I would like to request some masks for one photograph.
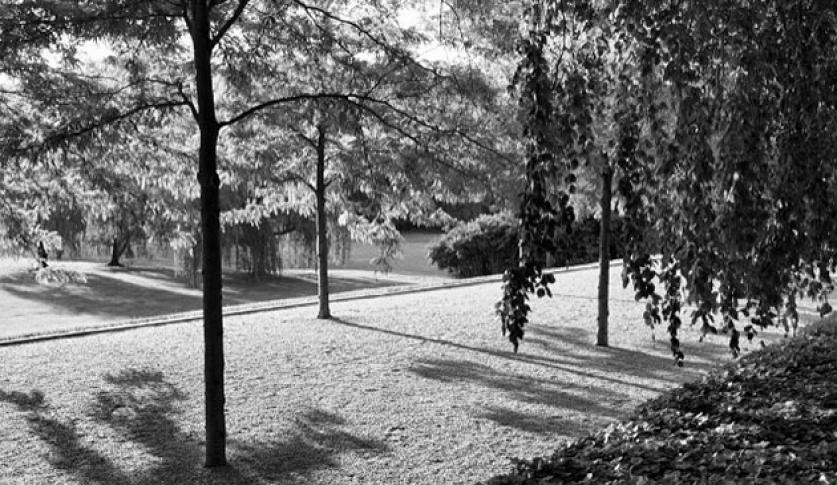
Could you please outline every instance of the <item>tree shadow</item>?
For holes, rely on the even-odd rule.
[[[316,409],[308,409],[294,419],[295,428],[284,441],[267,446],[254,445],[236,440],[231,443],[239,457],[237,467],[241,471],[250,471],[244,475],[256,476],[269,481],[286,480],[292,475],[302,480],[305,473],[316,469],[339,467],[338,454],[349,452],[376,454],[384,452],[389,448],[380,441],[356,436],[339,429],[348,423],[343,418],[335,414]]]
[[[638,382],[633,382],[613,376],[615,372],[625,376],[640,378],[650,378],[667,382],[680,382],[674,374],[674,370],[669,373],[663,369],[672,369],[672,360],[663,355],[651,355],[643,352],[613,348],[600,348],[603,358],[588,355],[581,359],[574,357],[565,357],[562,352],[556,349],[555,356],[546,356],[523,350],[517,353],[483,347],[478,347],[454,341],[414,334],[353,322],[340,318],[333,318],[325,324],[336,324],[363,330],[386,334],[392,336],[441,345],[505,360],[533,365],[586,377],[618,385],[628,385],[641,389],[654,392],[661,392],[664,388],[651,386]],[[622,365],[626,362],[633,362],[637,365]],[[584,344],[593,349],[593,344]],[[460,362],[468,362],[464,359]]]
[[[24,270],[0,276],[0,309],[3,309],[3,296],[10,296],[7,301],[12,302],[14,317],[0,323],[0,337],[6,338],[94,326],[109,322],[152,317],[202,309],[202,295],[200,290],[187,288],[176,281],[168,270],[149,268],[102,268],[87,273],[85,282],[60,285],[43,285],[36,282],[32,271]],[[223,303],[229,305],[264,302],[286,298],[313,297],[317,295],[317,282],[298,277],[272,276],[256,281],[241,274],[232,274],[224,276]],[[333,294],[354,290],[405,284],[398,280],[355,277],[335,277],[330,279],[330,289]]]
[[[116,374],[104,374],[103,380],[107,389],[96,392],[87,416],[97,428],[105,428],[115,442],[126,441],[133,443],[150,456],[141,470],[125,470],[109,453],[108,443],[98,446],[87,438],[88,430],[78,427],[77,421],[63,418],[49,405],[42,392],[36,390],[29,393],[0,391],[0,404],[9,403],[24,415],[31,434],[50,449],[45,458],[52,467],[70,474],[83,483],[99,485],[120,483],[126,485],[200,483],[220,483],[237,485],[271,483],[292,478],[295,482],[304,483],[306,475],[316,470],[338,466],[337,456],[343,453],[380,453],[388,449],[381,442],[353,435],[342,429],[347,423],[338,415],[317,409],[303,410],[293,421],[294,425],[286,434],[283,440],[251,444],[229,439],[230,466],[214,469],[202,468],[204,447],[200,439],[182,430],[178,423],[179,403],[188,399],[175,385],[167,381],[161,372],[144,369],[127,369]]]
[[[39,284],[33,280],[21,279],[14,274],[0,279],[4,292],[21,299],[30,300],[46,307],[56,307],[69,314],[101,316],[114,319],[122,319],[151,316],[176,311],[185,311],[201,308],[202,300],[199,293],[191,294],[187,291],[156,285],[143,285],[130,282],[108,275],[93,273],[87,275],[87,282],[83,284],[69,284],[61,286],[47,286]]]
[[[614,346],[603,347],[595,345],[595,338],[592,331],[575,327],[558,327],[547,325],[534,325],[529,330],[523,341],[525,345],[536,345],[545,352],[584,360],[601,359],[600,365],[613,368],[636,377],[662,378],[667,380],[665,374],[672,375],[673,360],[670,356],[669,338],[667,333],[655,341],[651,339],[651,335],[649,330],[648,346],[652,348],[648,352],[621,348]],[[706,372],[714,368],[720,363],[719,358],[725,354],[725,345],[720,347],[716,341],[695,342],[685,341],[681,337],[681,345],[686,355],[685,365],[689,371]],[[572,349],[585,348],[584,353]]]
[[[614,416],[587,416],[583,420],[569,419],[562,414],[542,415],[534,415],[503,407],[488,406],[478,417],[490,420],[500,425],[535,434],[545,434],[550,435],[557,434],[571,437],[590,433],[603,426]]]
[[[540,325],[530,333],[538,342],[537,348],[523,347],[520,353],[472,345],[454,340],[430,337],[336,318],[330,323],[407,339],[431,343],[460,350],[463,358],[416,360],[410,369],[415,375],[440,382],[484,387],[499,391],[506,397],[527,406],[535,405],[542,411],[529,413],[490,405],[475,416],[528,432],[569,434],[589,431],[606,422],[624,417],[635,399],[635,392],[657,394],[685,381],[684,372],[691,377],[713,367],[712,359],[718,356],[706,348],[707,361],[696,361],[686,370],[674,367],[668,353],[667,342],[661,344],[659,351],[640,349],[635,350],[611,347],[596,347],[589,331],[575,327],[558,328]],[[502,370],[514,361],[547,369],[556,378],[544,378],[522,370]],[[570,419],[563,417],[569,413],[585,417]],[[556,412],[542,415],[544,407]],[[530,346],[533,339],[528,334],[525,341]]]
[[[465,360],[444,359],[418,360],[410,367],[410,371],[421,377],[449,383],[469,383],[501,391],[513,400],[528,404],[547,405],[552,407],[586,413],[592,413],[598,416],[614,418],[622,415],[618,411],[601,403],[610,400],[627,399],[624,393],[605,386],[592,386],[514,373],[503,372],[489,366]]]
[[[224,275],[224,292],[225,304],[238,304],[262,302],[280,298],[286,298],[311,297],[316,296],[318,291],[316,275],[306,275],[302,274],[293,276],[271,275],[255,280],[242,273]],[[329,293],[334,294],[349,291],[373,288],[379,288],[403,285],[409,283],[388,279],[337,276],[329,275]]]

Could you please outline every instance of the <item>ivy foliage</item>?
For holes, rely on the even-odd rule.
[[[625,219],[624,285],[633,285],[637,298],[649,301],[643,319],[652,326],[666,321],[675,363],[682,366],[684,355],[678,336],[684,322],[700,326],[704,333],[727,332],[731,352],[737,357],[740,334],[752,335],[758,327],[779,323],[791,328],[799,321],[795,302],[803,296],[817,299],[821,315],[831,311],[826,295],[833,289],[835,234],[832,227],[837,217],[837,165],[834,161],[837,115],[837,56],[837,3],[813,0],[715,1],[701,2],[620,0],[608,2],[534,1],[527,14],[533,27],[524,39],[517,81],[526,136],[530,141],[527,186],[521,210],[522,259],[519,268],[511,269],[500,313],[516,344],[528,311],[524,292],[543,288],[536,268],[526,269],[532,247],[550,248],[535,236],[543,226],[539,218],[553,218],[562,208],[544,202],[548,192],[546,181],[562,180],[578,158],[596,156],[585,142],[606,140],[609,125],[616,164],[623,173],[617,184],[620,209]],[[550,45],[587,42],[601,34],[617,43],[551,57],[552,66],[545,61]],[[618,98],[629,101],[602,118],[600,107],[609,93],[598,88],[595,80],[611,80]],[[601,72],[603,76],[576,75],[576,79],[567,73]]]

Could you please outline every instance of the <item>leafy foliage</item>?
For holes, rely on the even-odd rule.
[[[532,1],[534,26],[523,45],[536,55],[521,60],[519,81],[543,78],[542,82],[517,83],[523,104],[534,98],[544,116],[523,116],[526,134],[548,130],[560,141],[550,145],[543,137],[542,150],[561,162],[544,170],[560,180],[573,160],[608,159],[621,174],[616,188],[625,222],[624,284],[633,284],[638,299],[649,299],[644,321],[653,325],[666,321],[675,363],[683,365],[678,333],[684,322],[701,325],[705,332],[727,332],[732,354],[738,355],[739,321],[748,329],[778,323],[790,326],[797,322],[796,299],[807,296],[818,300],[821,315],[831,310],[826,297],[833,287],[830,274],[835,269],[833,224],[837,217],[837,178],[833,156],[836,143],[837,88],[832,80],[837,67],[833,53],[837,47],[837,5],[810,0],[751,2],[680,2],[670,1],[562,2]],[[527,172],[529,199],[537,200],[551,193],[543,174]],[[507,298],[501,315],[525,323],[525,297]],[[537,272],[531,272],[514,284],[514,288],[538,285]],[[537,230],[537,219],[523,217],[521,232]],[[545,114],[558,111],[567,120],[560,124]],[[555,212],[549,204],[537,204],[543,215]],[[534,33],[546,38],[533,44]],[[535,56],[542,67],[532,70]]]
[[[445,233],[439,241],[429,249],[428,257],[441,269],[446,269],[457,276],[466,277],[500,273],[516,263],[519,249],[518,230],[518,221],[508,212],[489,215],[484,215],[468,222],[461,222]],[[595,262],[598,257],[598,239],[600,222],[591,215],[573,222],[570,226],[572,230],[570,237],[562,233],[554,235],[555,240],[560,241],[558,252],[549,254],[543,253],[543,265],[563,266]],[[614,236],[610,241],[612,253],[621,253],[623,245],[620,238],[622,231],[621,219],[616,218],[612,230]]]
[[[482,215],[469,222],[461,222],[444,234],[438,242],[429,249],[428,256],[440,269],[446,269],[457,276],[466,277],[495,274],[502,272],[516,261],[518,249],[518,229],[516,220],[509,212],[490,215]]]
[[[832,377],[837,368],[837,326],[832,318],[808,328],[797,338],[750,353],[734,364],[700,381],[687,384],[640,407],[632,418],[562,447],[550,457],[518,461],[516,475],[490,479],[489,485],[522,485],[548,483],[825,483],[837,480],[837,436],[832,432],[837,424],[837,400]]]
[[[827,313],[834,259],[835,179],[833,155],[837,91],[829,75],[837,69],[833,54],[837,41],[834,5],[801,0],[792,2],[725,3],[716,1],[698,5],[665,2],[652,6],[626,1],[620,21],[641,46],[639,54],[643,136],[640,150],[648,168],[636,185],[661,187],[644,200],[646,207],[629,215],[660,237],[662,259],[658,270],[653,270],[645,252],[634,251],[628,268],[639,297],[651,298],[653,310],[669,323],[675,360],[683,358],[676,336],[683,304],[694,305],[690,320],[708,330],[715,330],[713,315],[721,313],[720,327],[730,335],[730,350],[737,356],[739,333],[735,322],[749,317],[748,327],[798,321],[795,299],[806,295],[820,300],[821,313]],[[655,276],[663,283],[662,295],[656,292],[649,280]]]

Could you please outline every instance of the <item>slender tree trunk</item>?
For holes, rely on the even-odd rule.
[[[610,259],[609,250],[610,243],[611,197],[613,169],[608,165],[602,171],[601,218],[599,255],[600,259],[600,269],[598,295],[598,323],[597,346],[608,346],[608,321],[609,311],[608,306]]]
[[[117,267],[121,266],[119,259],[121,255],[120,248],[117,237],[114,237],[112,243],[112,251],[111,258],[107,266],[112,267]]]
[[[209,13],[210,9],[207,0],[192,0],[191,36],[193,43],[196,80],[198,120],[200,131],[199,166],[198,178],[200,185],[201,201],[203,296],[205,359],[206,467],[226,466],[226,433],[224,409],[224,373],[220,229],[219,190],[220,181],[217,172],[217,145],[219,129],[215,111],[211,61],[212,50]]]
[[[43,241],[39,241],[36,252],[38,261],[40,268],[45,268],[49,266],[47,262],[48,258],[48,254],[44,246]]]
[[[318,128],[317,153],[316,180],[315,192],[316,196],[317,249],[318,263],[318,287],[319,309],[317,318],[326,319],[331,318],[329,303],[328,270],[328,236],[326,220],[326,202],[325,163],[326,128],[321,124]]]

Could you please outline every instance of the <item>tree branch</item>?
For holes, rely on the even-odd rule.
[[[268,108],[283,104],[312,100],[325,99],[345,99],[350,96],[355,95],[340,93],[303,93],[296,95],[278,98],[260,103],[238,114],[227,120],[218,123],[219,129],[236,123],[248,118]]]
[[[137,114],[154,109],[168,109],[186,105],[186,101],[173,101],[169,100],[155,103],[137,106],[127,111],[109,116],[98,120],[71,131],[61,132],[54,133],[44,139],[39,145],[47,145],[56,144],[62,141],[81,136],[96,130],[129,118]]]
[[[229,29],[240,17],[250,0],[239,0],[238,4],[230,17],[219,29],[210,41],[210,46],[215,47],[220,41]],[[212,2],[214,3],[211,7],[220,2]]]
[[[179,81],[177,87],[178,87],[178,91],[184,102],[189,108],[195,120],[198,121],[199,117],[198,111],[196,107],[189,96],[185,93],[182,81]]]
[[[316,188],[311,183],[301,176],[295,173],[291,172],[283,172],[281,177],[271,176],[271,182],[281,185],[287,182],[298,182],[304,185],[308,188],[313,192],[316,192]]]

